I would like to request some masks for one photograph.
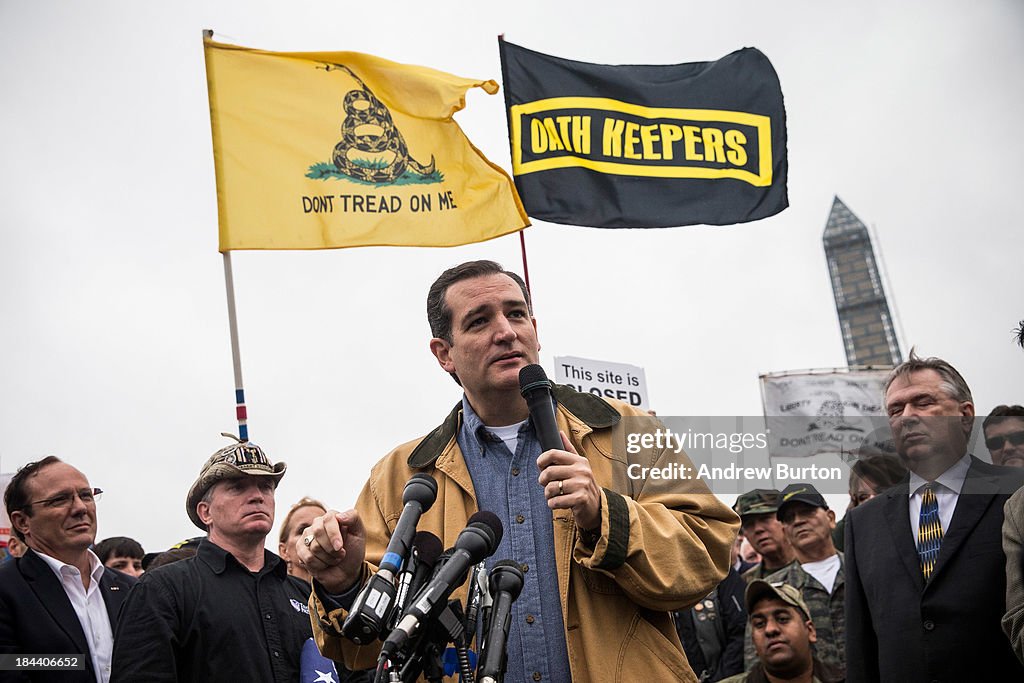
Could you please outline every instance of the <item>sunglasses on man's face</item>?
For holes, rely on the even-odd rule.
[[[985,444],[990,451],[995,451],[1003,448],[1004,442],[1008,441],[1014,446],[1019,446],[1024,445],[1024,431],[1019,431],[999,436],[995,436],[985,439]]]

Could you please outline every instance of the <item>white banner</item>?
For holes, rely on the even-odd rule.
[[[769,451],[772,457],[807,457],[823,453],[851,453],[866,444],[876,451],[891,451],[891,435],[884,409],[883,386],[889,371],[810,371],[790,374],[782,373],[761,376],[764,411],[769,434]]]
[[[565,356],[555,358],[555,383],[569,385],[582,392],[587,392],[603,397],[614,398],[647,411],[649,406],[644,369],[638,366]]]

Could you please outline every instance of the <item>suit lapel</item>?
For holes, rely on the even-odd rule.
[[[999,488],[999,478],[988,474],[984,469],[984,464],[972,456],[972,462],[957,500],[949,530],[943,534],[942,542],[930,582],[934,582],[936,577],[965,543],[991,504]]]
[[[121,585],[123,582],[116,580],[116,575],[111,571],[105,570],[100,581],[100,588],[109,618],[112,630],[115,630],[117,622],[119,610],[128,589],[127,586]]]
[[[28,550],[21,559],[20,568],[30,589],[34,592],[57,626],[65,632],[81,653],[89,653],[88,645],[78,617],[60,581],[49,565],[32,550]]]
[[[924,590],[924,580],[917,551],[912,532],[909,519],[909,484],[905,481],[885,493],[884,512],[889,530],[893,538],[895,551],[909,574],[918,592]]]

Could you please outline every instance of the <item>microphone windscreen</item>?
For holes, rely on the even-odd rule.
[[[443,545],[439,538],[433,533],[426,531],[418,531],[414,537],[413,546],[416,551],[418,561],[430,566],[434,565],[443,551]]]
[[[436,499],[437,491],[437,484],[435,479],[431,475],[424,473],[416,473],[408,480],[403,493],[403,504],[407,504],[414,501],[418,502],[424,512],[430,508]]]
[[[493,566],[492,571],[496,570],[500,567],[513,567],[519,569],[521,564],[511,559],[504,559],[496,562]]]
[[[512,560],[507,559],[496,562],[489,575],[489,589],[492,596],[503,591],[509,593],[514,601],[517,598],[523,587],[524,579],[520,564]]]
[[[521,392],[524,396],[530,391],[539,387],[550,389],[551,384],[547,377],[543,368],[537,364],[530,364],[520,369],[519,376],[519,381]]]
[[[482,510],[475,513],[469,518],[467,526],[477,523],[482,524],[492,531],[494,538],[493,544],[491,547],[491,553],[500,544],[503,534],[503,527],[501,521],[493,512]]]

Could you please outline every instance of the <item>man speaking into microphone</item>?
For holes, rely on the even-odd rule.
[[[630,462],[659,467],[673,461],[693,466],[685,455],[652,448],[628,454],[612,438],[623,417],[646,417],[645,413],[623,403],[555,385],[552,390],[558,442],[544,429],[520,392],[520,369],[537,363],[540,347],[528,291],[521,278],[491,261],[473,261],[446,270],[429,289],[426,307],[432,335],[429,347],[440,365],[463,388],[463,397],[440,426],[421,438],[398,447],[374,466],[353,511],[330,512],[316,520],[297,543],[298,556],[317,582],[310,604],[315,636],[323,654],[360,669],[375,665],[380,643],[358,646],[340,636],[348,608],[381,562],[403,508],[403,488],[413,473],[429,473],[437,482],[437,500],[421,517],[417,528],[435,533],[446,547],[452,546],[474,512],[487,509],[499,517],[505,534],[488,565],[505,558],[517,561],[525,579],[512,609],[506,681],[697,681],[685,658],[668,611],[687,608],[702,598],[727,574],[730,547],[738,529],[738,518],[698,480],[630,483],[625,473]],[[452,597],[465,599],[465,586]]]

